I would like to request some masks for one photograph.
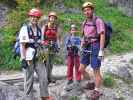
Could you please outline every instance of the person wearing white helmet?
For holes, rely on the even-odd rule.
[[[83,39],[81,43],[82,49],[83,47],[83,52],[81,56],[80,69],[81,72],[84,76],[86,72],[85,69],[89,64],[90,64],[93,70],[95,79],[95,85],[93,93],[91,95],[92,100],[94,100],[100,97],[102,93],[100,92],[100,88],[102,80],[100,72],[101,60],[103,59],[104,55],[104,51],[105,35],[105,28],[103,20],[97,16],[94,15],[94,8],[95,8],[93,3],[91,2],[86,2],[82,5],[82,9],[83,13],[86,18],[82,25],[82,33]],[[88,53],[84,51],[89,51]]]
[[[76,36],[77,31],[78,33],[77,28],[78,27],[74,24],[73,23],[70,27],[70,30],[66,37],[65,36],[64,42],[66,54],[66,58],[67,70],[67,83],[65,89],[67,91],[71,90],[75,88],[78,88],[80,84],[81,76],[81,74],[79,70],[80,62],[80,57],[79,53],[80,49],[80,37]],[[74,78],[73,74],[74,70],[75,68],[75,79]],[[75,80],[76,80],[76,85],[74,81]]]
[[[22,63],[22,65],[21,65],[24,70],[25,74],[24,81],[24,91],[25,95],[30,96],[31,100],[34,100],[33,91],[34,72],[36,72],[38,76],[39,82],[40,92],[41,100],[52,100],[49,95],[48,90],[48,83],[46,70],[45,66],[39,65],[36,60],[36,57],[38,45],[41,41],[41,30],[38,25],[38,21],[42,14],[40,10],[36,8],[32,8],[28,13],[29,19],[29,23],[24,24],[21,28],[19,33],[20,47],[20,51]]]

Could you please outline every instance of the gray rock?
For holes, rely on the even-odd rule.
[[[19,90],[20,89],[15,86],[13,86],[3,83],[5,84],[1,83],[3,84],[0,83],[0,100],[39,100],[38,96],[39,97],[36,92],[35,95],[36,96],[38,97],[36,97],[32,96],[34,97],[26,96],[24,95],[23,91]]]
[[[8,11],[8,7],[4,5],[0,4],[0,27],[1,27],[5,25],[5,21],[6,19],[5,18],[6,14]]]
[[[77,14],[81,13],[81,10],[78,8],[69,8],[65,7],[64,3],[62,2],[58,2],[57,5],[56,3],[54,8],[58,11],[59,10],[64,13],[69,13],[73,14],[73,13]]]
[[[4,85],[0,83],[0,100],[16,100],[20,97],[21,97],[22,93],[23,92],[19,91],[19,89],[13,86],[8,85]]]
[[[122,55],[120,56],[116,56],[110,57],[104,60],[103,65],[102,63],[102,68],[101,69],[103,73],[106,73],[114,75],[121,78],[125,80],[128,80],[133,81],[133,65],[130,64],[130,58],[131,60],[133,56],[131,52],[130,56],[129,54]]]
[[[76,8],[69,8],[65,9],[64,13],[66,13],[77,14],[81,13],[80,9]]]
[[[123,12],[123,14],[127,15],[128,16],[133,16],[133,11],[132,13],[133,9],[133,0],[108,0],[109,4],[115,6],[117,6],[119,10]]]
[[[102,68],[101,68],[103,73],[107,73],[115,75],[121,78],[115,79],[116,83],[114,87],[112,88],[108,88],[102,87],[103,96],[100,97],[100,100],[119,100],[122,98],[124,98],[124,100],[132,100],[133,96],[133,86],[132,82],[129,84],[125,83],[122,79],[133,79],[133,65],[128,63],[131,61],[129,60],[133,58],[133,54],[131,53],[129,54],[121,55],[117,55],[106,58],[103,63]],[[54,66],[53,72],[52,72],[55,79],[57,79],[57,82],[54,84],[49,84],[49,87],[50,95],[53,96],[54,100],[68,100],[71,98],[76,96],[79,100],[90,100],[89,97],[92,91],[89,91],[81,88],[81,90],[76,90],[76,88],[74,88],[70,91],[68,92],[64,90],[64,88],[66,81],[65,79],[66,75],[67,67],[63,65],[61,66]],[[11,74],[7,73],[8,75],[5,75],[1,74],[0,77],[1,81],[3,81],[1,84],[0,82],[0,95],[2,99],[3,100],[12,100],[6,97],[8,97],[7,95],[11,96],[12,99],[17,98],[19,98],[15,100],[29,100],[30,98],[31,97],[23,96],[22,98],[23,90],[23,74],[19,72],[14,75],[10,75]],[[34,98],[35,100],[39,100],[39,85],[37,80],[35,80],[34,85],[34,92],[35,96]],[[17,91],[17,93],[15,92],[10,94],[10,91],[11,89],[8,88],[12,88],[13,91]],[[5,88],[7,88],[1,90],[1,86]],[[83,80],[81,86],[85,83],[84,82]],[[4,81],[5,83],[3,83]],[[7,91],[5,90],[9,90]],[[8,84],[10,85],[7,85]]]
[[[128,69],[128,66],[124,65],[120,65],[116,66],[113,66],[116,68],[112,68],[110,67],[107,71],[107,73],[109,73],[121,78],[125,80],[130,80],[131,79],[131,75]]]

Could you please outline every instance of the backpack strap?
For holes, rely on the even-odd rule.
[[[96,34],[95,38],[96,36],[98,39],[99,35],[98,34],[96,22],[99,17],[95,16],[92,21],[93,22],[93,26],[95,26]]]
[[[51,29],[48,27],[48,24],[45,24],[44,33],[43,35],[44,39],[47,39],[47,37],[45,33],[46,31],[51,30],[53,29],[54,30],[57,32],[57,25],[56,23],[55,28],[51,28]]]
[[[97,26],[96,27],[96,22],[99,17],[95,16],[92,20],[93,25],[92,23],[92,25],[88,24],[87,23],[87,19],[83,22],[82,31],[83,29],[82,36],[84,36],[84,29],[86,25],[89,26],[94,26],[96,30],[96,37],[98,37]]]
[[[28,35],[29,39],[31,37],[30,34],[30,27],[27,25],[26,24],[27,28]]]
[[[46,34],[45,33],[48,29],[48,25],[47,23],[44,27],[43,39],[45,40],[46,38]]]
[[[32,37],[34,34],[32,29],[28,24],[27,26],[27,30],[29,38],[32,39]],[[36,25],[37,31],[37,39],[41,39],[41,30],[38,25]],[[32,33],[33,34],[30,34],[30,30]]]
[[[87,22],[87,18],[83,23],[82,28],[82,36],[84,36],[84,29]]]
[[[37,24],[36,28],[37,26],[37,36],[40,40],[41,38],[41,30],[39,26]]]

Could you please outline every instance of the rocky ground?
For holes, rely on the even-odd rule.
[[[5,24],[5,18],[6,14],[8,11],[8,9],[5,5],[1,4],[0,5],[0,27],[4,26]]]
[[[111,87],[113,88],[108,88],[104,86],[103,85],[101,91],[103,92],[103,96],[101,96],[100,100],[132,100],[133,96],[133,59],[133,53],[126,53],[128,54],[111,56],[108,57],[103,61],[101,71],[102,69],[102,75],[111,74],[115,80],[116,82],[115,86]],[[58,81],[54,84],[50,84],[49,87],[50,94],[54,97],[54,100],[91,100],[88,97],[92,91],[88,91],[81,88],[76,88],[68,92],[67,93],[64,89],[64,87],[66,83],[65,77],[66,75],[66,66],[54,66],[53,73],[54,78],[58,79],[56,80]],[[7,71],[5,72],[1,72],[0,75],[0,100],[21,100],[23,93],[23,73],[21,72],[17,72]],[[35,82],[34,86],[35,94],[35,100],[39,100],[39,88],[37,80],[36,81],[37,76],[35,74]],[[23,100],[31,100],[27,97],[24,97]],[[85,83],[83,81],[81,86]]]

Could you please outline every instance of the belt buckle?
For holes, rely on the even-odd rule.
[[[92,52],[91,50],[83,50],[83,52],[89,53],[93,53]]]

